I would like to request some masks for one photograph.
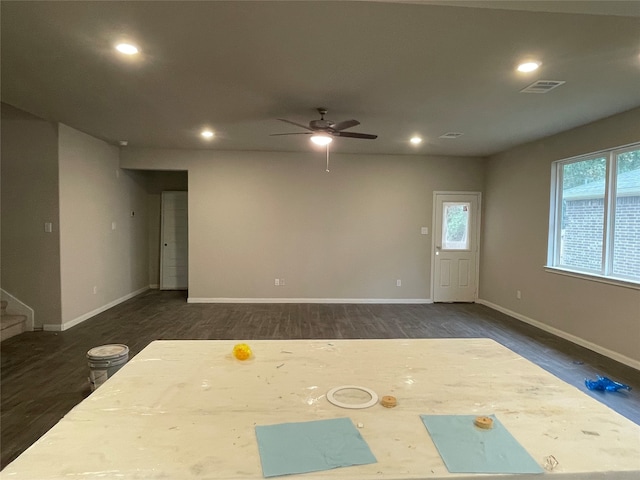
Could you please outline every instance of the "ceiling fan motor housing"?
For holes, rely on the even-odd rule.
[[[316,130],[325,130],[330,129],[336,123],[328,120],[321,119],[319,120],[312,120],[309,125],[311,129]]]

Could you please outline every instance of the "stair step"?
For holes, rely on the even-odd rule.
[[[4,329],[14,325],[26,321],[26,315],[21,315],[7,314],[5,313],[0,316],[0,323],[1,329]]]
[[[14,315],[3,313],[0,317],[0,341],[3,341],[14,336],[24,332],[25,330],[26,316],[22,315]]]

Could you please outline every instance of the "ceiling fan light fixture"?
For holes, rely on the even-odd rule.
[[[421,137],[417,136],[414,136],[409,139],[410,143],[414,145],[419,145],[423,141]]]
[[[319,134],[315,135],[312,135],[310,139],[311,141],[317,145],[324,146],[329,145],[332,141],[332,137],[326,134]]]
[[[210,139],[214,137],[214,132],[210,130],[204,130],[201,132],[201,136],[206,139]]]

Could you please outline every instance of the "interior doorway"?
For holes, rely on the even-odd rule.
[[[186,290],[188,286],[188,191],[163,191],[161,198],[161,232],[160,255],[160,290]]]

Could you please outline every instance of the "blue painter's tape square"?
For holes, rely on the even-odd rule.
[[[349,466],[376,463],[376,459],[367,444],[349,418],[332,419],[306,422],[288,423],[255,427],[263,473],[264,477],[320,471]]]
[[[474,425],[475,415],[421,415],[421,418],[449,472],[454,473],[539,474],[545,472],[541,467],[509,432],[493,414],[488,416],[493,419],[493,428],[486,430],[480,429]]]

